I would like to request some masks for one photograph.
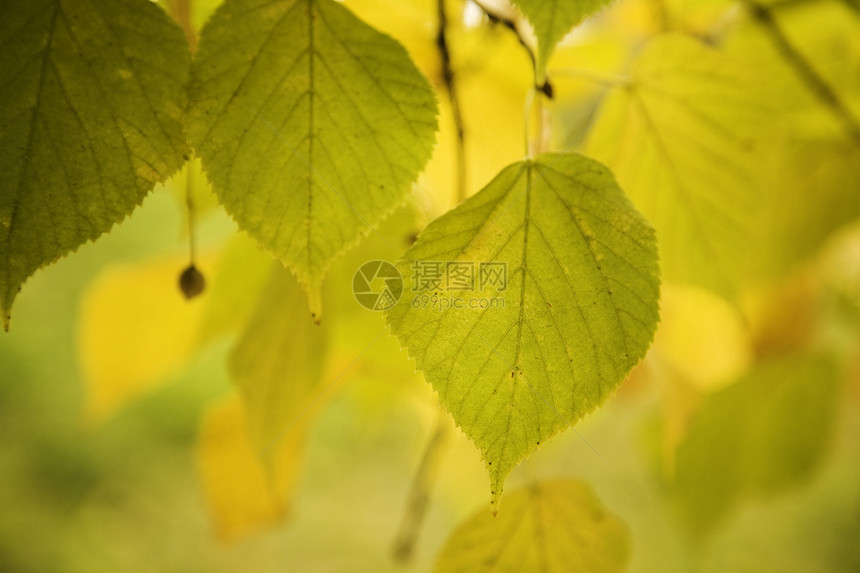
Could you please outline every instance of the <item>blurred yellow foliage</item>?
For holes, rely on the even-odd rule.
[[[232,540],[278,522],[288,510],[290,498],[299,476],[310,417],[300,420],[274,442],[265,454],[268,464],[263,462],[263,452],[255,446],[249,431],[245,406],[236,394],[211,406],[202,419],[197,454],[204,493],[210,509],[217,533],[225,540]]]
[[[162,256],[130,265],[114,266],[103,273],[88,287],[81,304],[78,331],[78,354],[86,389],[84,416],[89,423],[100,423],[130,401],[163,384],[186,364],[194,350],[201,313],[207,296],[206,292],[192,300],[186,300],[178,288],[178,276],[188,264],[187,254]],[[213,257],[207,254],[197,266],[205,272],[212,267]]]

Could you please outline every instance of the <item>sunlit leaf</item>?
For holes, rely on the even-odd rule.
[[[192,73],[189,132],[222,204],[244,229],[295,272],[309,296],[312,313],[319,314],[321,281],[331,261],[372,229],[404,196],[431,154],[436,126],[436,104],[433,92],[400,45],[366,25],[333,0],[226,0],[204,27]]]
[[[612,0],[513,0],[533,26],[538,42],[537,65],[539,80],[543,77],[547,61],[556,44],[586,17],[610,3]]]
[[[565,573],[575,571],[595,573],[621,572],[626,570],[632,552],[630,534],[625,524],[607,510],[589,487],[577,481],[559,480],[538,483],[529,488],[516,491],[506,497],[507,511],[495,517],[480,509],[454,531],[439,555],[435,569],[437,573],[514,571],[521,572]]]
[[[39,268],[93,240],[131,213],[157,181],[163,181],[183,163],[187,147],[180,127],[190,55],[182,32],[162,10],[147,0],[94,0],[87,2],[60,0],[18,0],[4,3],[0,34],[0,172],[0,305],[3,326],[8,330],[11,306],[22,283]]]
[[[768,170],[770,157],[761,140],[763,126],[768,124],[769,112],[749,86],[753,79],[742,68],[713,49],[687,37],[669,35],[653,40],[643,51],[633,69],[630,83],[618,87],[605,103],[589,139],[588,150],[614,170],[623,188],[658,230],[662,268],[668,280],[688,282],[716,289],[734,298],[743,275],[754,229],[762,209],[760,179]]]
[[[91,422],[101,421],[132,400],[163,383],[187,363],[196,347],[197,332],[206,294],[193,301],[187,301],[178,288],[178,275],[187,264],[187,255],[173,255],[131,265],[114,267],[101,274],[88,288],[83,298],[78,329],[78,353],[86,389],[84,415]],[[197,265],[204,270],[210,268],[212,257],[208,256]]]
[[[829,440],[833,432],[840,384],[837,370],[832,360],[823,357],[797,355],[771,360],[758,367],[733,385],[708,397],[695,417],[687,435],[677,451],[676,472],[673,489],[681,511],[693,534],[701,535],[712,530],[740,500],[749,495],[771,495],[808,480],[827,453]]]
[[[274,446],[269,456],[270,464],[264,464],[259,451],[254,445],[248,429],[247,414],[241,399],[233,397],[211,407],[202,419],[198,446],[197,459],[207,503],[214,520],[217,533],[225,540],[233,540],[280,521],[289,510],[291,493],[297,482],[307,436],[307,420],[302,420]]]
[[[388,323],[460,427],[479,446],[491,477],[492,505],[498,503],[504,480],[514,466],[546,439],[580,419],[609,397],[647,350],[657,325],[659,286],[655,232],[633,208],[605,166],[577,154],[548,154],[507,167],[486,188],[428,226],[398,264],[405,281],[403,300],[388,311]],[[473,285],[449,282],[450,273],[437,284],[427,284],[425,267],[440,262],[442,271],[472,269]],[[505,281],[488,281],[503,271]]]

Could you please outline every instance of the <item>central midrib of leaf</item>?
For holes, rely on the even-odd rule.
[[[523,245],[520,293],[520,299],[518,325],[518,330],[514,363],[513,367],[519,370],[522,335],[522,328],[524,321],[524,302],[527,265],[528,240],[530,221],[530,217],[532,182],[532,174],[533,166],[529,165],[526,170],[527,181],[525,193],[525,199],[523,231]]]
[[[309,133],[308,138],[308,154],[307,165],[308,169],[307,184],[307,205],[306,234],[306,254],[308,269],[312,264],[311,260],[313,203],[313,186],[312,179],[314,175],[311,168],[314,160],[313,150],[314,136],[314,109],[315,105],[314,88],[314,71],[315,47],[313,0],[307,0],[309,49],[308,58],[309,81],[308,92],[309,99],[308,116]]]

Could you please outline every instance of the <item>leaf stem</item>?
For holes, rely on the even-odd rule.
[[[826,107],[831,111],[833,115],[842,125],[849,137],[860,144],[860,122],[840,99],[836,93],[818,73],[811,64],[791,43],[773,16],[771,9],[760,4],[755,0],[743,0],[751,15],[761,26],[783,58],[811,93]]]
[[[537,61],[536,56],[532,47],[527,40],[525,35],[522,31],[520,21],[504,14],[485,5],[482,0],[469,0],[481,9],[488,19],[493,24],[500,24],[513,32],[529,57],[534,71],[535,83],[535,89],[543,93],[551,100],[553,93],[553,88],[548,78],[544,78],[543,82],[538,85],[537,76]]]
[[[194,182],[193,175],[193,170],[190,162],[186,164],[187,172],[185,186],[185,201],[187,209],[190,263],[193,267],[196,261],[196,240],[195,235],[196,213],[196,207],[193,195]]]
[[[395,559],[403,564],[411,560],[423,520],[425,516],[431,489],[439,468],[445,445],[449,436],[449,422],[444,411],[440,408],[432,435],[426,446],[417,470],[413,478],[406,510],[393,549]]]
[[[466,182],[467,178],[466,167],[466,158],[464,128],[458,94],[451,62],[451,57],[447,38],[448,22],[445,4],[445,0],[437,0],[438,24],[436,42],[441,58],[442,72],[442,77],[450,102],[456,135],[456,180],[457,202],[462,202],[467,196]]]
[[[167,12],[172,16],[180,26],[184,32],[192,53],[195,51],[197,39],[195,31],[191,21],[192,7],[192,0],[167,0],[166,5]]]

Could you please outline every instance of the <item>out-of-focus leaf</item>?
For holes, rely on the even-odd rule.
[[[693,283],[718,290],[734,300],[743,277],[762,202],[760,180],[769,169],[768,155],[760,140],[769,117],[768,109],[749,86],[754,80],[742,67],[715,50],[687,37],[671,35],[657,38],[646,47],[635,64],[629,84],[620,86],[609,96],[589,137],[588,150],[614,170],[623,188],[658,230],[662,270],[667,280]]]
[[[271,272],[272,261],[270,256],[262,251],[255,241],[243,233],[238,233],[224,247],[212,271],[207,278],[207,300],[199,326],[198,339],[201,344],[215,339],[222,335],[234,333],[244,328],[256,307],[258,299]]]
[[[834,427],[840,384],[837,368],[831,359],[819,356],[796,355],[765,362],[733,385],[711,395],[704,401],[677,453],[675,478],[671,488],[682,515],[695,537],[711,532],[738,502],[751,495],[771,495],[809,479],[826,454]]]
[[[706,392],[731,382],[747,369],[751,359],[751,344],[746,326],[739,310],[711,292],[694,287],[668,286],[663,289],[661,300],[661,324],[655,339],[654,348],[685,381]]]
[[[758,71],[759,80],[748,87],[767,98],[769,105],[780,111],[780,121],[799,141],[829,141],[846,138],[845,125],[829,103],[823,100],[817,88],[811,87],[809,80],[792,65],[792,60],[755,17],[747,16],[733,26],[722,45],[726,52]],[[860,75],[856,72],[860,64],[860,18],[850,9],[849,2],[831,1],[826,2],[799,3],[789,7],[771,6],[770,13],[787,41],[809,69],[820,78],[831,92],[857,121],[860,116]],[[801,155],[801,165],[815,164]]]
[[[227,539],[234,539],[278,521],[285,515],[302,460],[308,429],[321,402],[321,374],[325,365],[326,327],[315,324],[306,311],[305,296],[293,276],[278,263],[269,263],[270,270],[266,285],[256,300],[254,311],[230,357],[229,368],[241,398],[213,409],[203,422],[199,447],[199,459],[209,506],[220,534]]]
[[[255,445],[249,431],[246,410],[241,400],[236,395],[211,407],[202,419],[198,443],[197,460],[205,496],[217,532],[222,539],[233,540],[280,521],[289,510],[291,494],[297,482],[304,452],[309,420],[301,420],[272,447],[268,456],[269,463],[264,464],[259,450]]]
[[[432,89],[397,42],[359,21],[349,10],[333,0],[226,0],[204,27],[192,69],[188,131],[220,200],[239,225],[294,271],[309,296],[311,312],[319,316],[322,279],[333,259],[371,231],[404,197],[432,152],[436,127],[436,102]]]
[[[529,488],[515,491],[506,496],[506,512],[494,517],[484,510],[480,510],[458,526],[449,538],[438,557],[434,572],[439,573],[468,573],[514,571],[524,573],[566,573],[574,571],[605,573],[625,571],[632,553],[630,533],[625,523],[609,512],[588,486],[574,480],[558,480],[538,483]]]
[[[860,145],[846,140],[797,141],[789,147],[785,165],[768,185],[768,208],[761,218],[755,243],[757,258],[754,262],[757,274],[766,278],[778,277],[813,255],[838,228],[860,217]]]
[[[319,404],[318,398],[323,389],[321,375],[325,367],[327,332],[327,324],[316,324],[308,314],[302,290],[291,273],[276,263],[272,267],[267,284],[259,297],[253,314],[230,357],[229,370],[246,406],[249,431],[252,441],[261,452],[292,431],[291,427],[300,418],[313,418],[312,413]]]
[[[4,3],[0,35],[0,171],[0,321],[8,331],[11,306],[23,282],[36,270],[77,249],[82,244],[99,236],[130,214],[157,182],[162,181],[181,166],[188,148],[181,129],[190,54],[181,30],[160,8],[145,0],[94,0],[87,2],[56,0],[17,0]]]
[[[775,147],[772,153],[782,161],[765,183],[767,207],[763,211],[752,243],[756,257],[753,270],[764,279],[778,277],[810,257],[837,228],[860,216],[860,148],[856,140],[849,137],[840,113],[835,113],[832,106],[797,68],[755,17],[748,16],[733,27],[723,43],[725,51],[759,71],[760,80],[748,88],[763,95],[780,114],[780,122],[788,140],[783,149]],[[833,97],[860,123],[860,20],[846,2],[797,3],[791,7],[770,7],[774,21],[792,48],[812,73],[819,77]]]
[[[164,382],[187,362],[195,348],[200,316],[207,297],[206,293],[192,301],[185,300],[178,286],[179,273],[187,266],[187,255],[172,255],[132,265],[117,266],[103,273],[89,286],[82,299],[78,332],[78,353],[86,389],[84,415],[91,422],[100,422],[130,401]],[[204,270],[210,268],[213,257],[207,255],[197,265]]]
[[[659,276],[654,231],[629,202],[606,167],[578,154],[546,154],[507,167],[483,190],[426,227],[398,265],[405,280],[404,297],[387,312],[388,323],[460,427],[480,449],[490,474],[491,503],[495,510],[505,478],[516,465],[546,439],[566,428],[608,399],[651,344],[658,318]]]

